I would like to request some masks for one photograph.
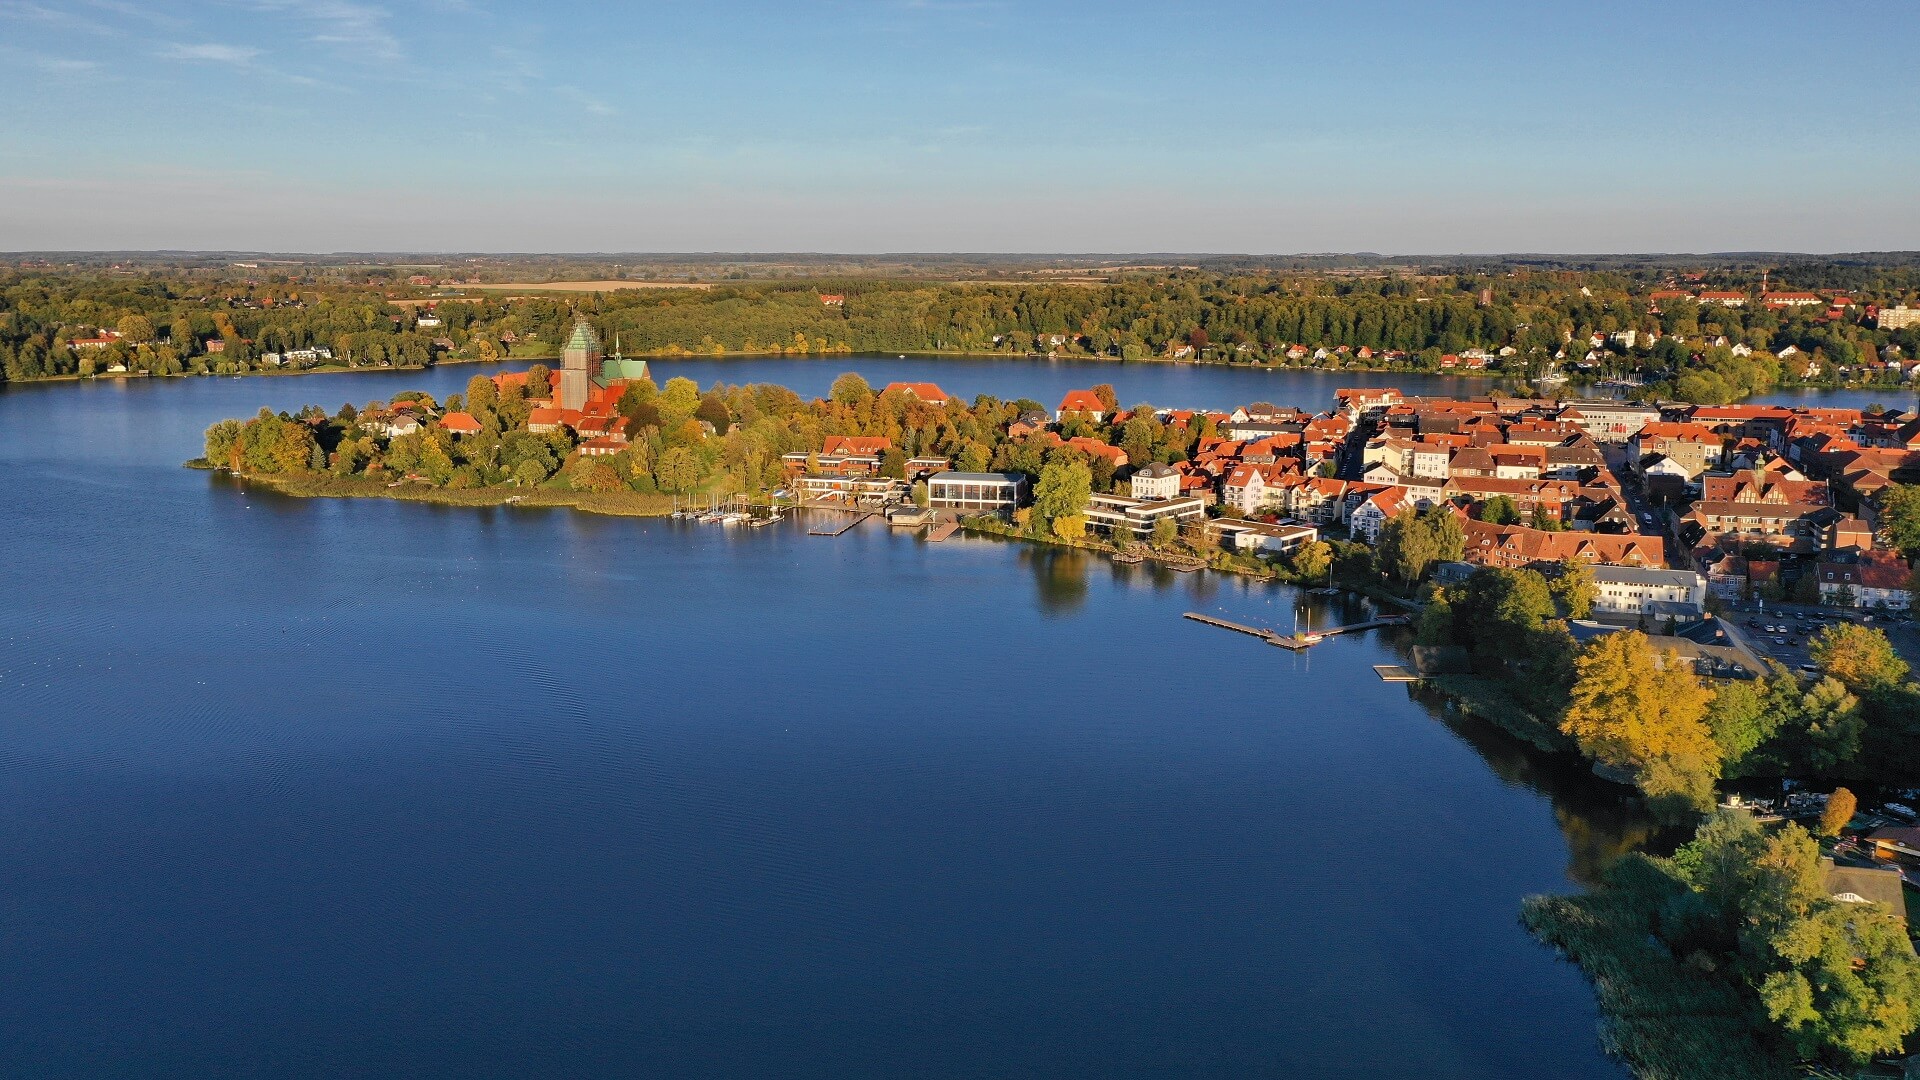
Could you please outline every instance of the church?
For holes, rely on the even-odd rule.
[[[563,349],[561,369],[550,374],[548,387],[528,387],[529,394],[543,394],[528,417],[528,430],[536,433],[569,427],[583,440],[577,452],[588,456],[618,453],[627,443],[628,418],[618,412],[617,405],[629,382],[650,377],[645,360],[629,360],[619,355],[617,344],[614,357],[605,357],[596,333],[586,319],[579,319]],[[527,378],[523,372],[493,377],[503,391],[510,382]]]
[[[585,411],[596,394],[612,390],[611,399],[616,402],[626,382],[649,378],[649,369],[646,360],[629,360],[621,356],[617,344],[614,357],[605,357],[598,338],[590,324],[583,318],[577,322],[563,350],[563,363],[559,375],[558,406],[564,410]]]

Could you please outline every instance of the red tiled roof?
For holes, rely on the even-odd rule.
[[[1064,396],[1059,406],[1059,412],[1078,412],[1101,413],[1107,411],[1103,402],[1090,390],[1070,390]]]
[[[883,437],[843,436],[842,435],[826,436],[822,450],[823,454],[848,454],[864,456],[878,455],[892,448],[891,439]]]
[[[948,399],[948,395],[933,382],[894,382],[888,384],[881,392],[901,391],[923,402],[935,404],[944,404]]]

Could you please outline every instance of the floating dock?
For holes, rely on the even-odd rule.
[[[1188,612],[1182,617],[1208,625],[1215,626],[1258,637],[1271,641],[1281,636],[1272,630],[1254,627],[1195,612]]]
[[[961,525],[956,522],[936,523],[929,533],[927,538],[929,542],[941,542],[950,538],[961,530]]]
[[[808,536],[838,537],[873,516],[872,512],[860,512],[854,514],[842,523],[816,526],[808,530]]]
[[[1411,683],[1420,681],[1420,677],[1414,672],[1401,665],[1374,665],[1373,669],[1382,681],[1393,683]]]
[[[1321,643],[1328,638],[1339,635],[1359,632],[1380,627],[1404,625],[1411,619],[1404,615],[1383,616],[1362,622],[1304,632],[1294,635],[1281,634],[1273,630],[1249,626],[1195,612],[1188,612],[1183,615],[1188,619],[1265,639],[1269,644],[1295,651],[1301,651]]]

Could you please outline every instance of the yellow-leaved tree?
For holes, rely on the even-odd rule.
[[[1704,719],[1713,694],[1675,653],[1656,654],[1645,634],[1626,630],[1596,639],[1575,659],[1576,676],[1562,730],[1576,740],[1582,751],[1607,770],[1626,774],[1656,801],[1675,800],[1694,807],[1711,808],[1714,782],[1719,775],[1720,752]]]

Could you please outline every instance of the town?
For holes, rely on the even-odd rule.
[[[956,397],[930,381],[871,384],[847,372],[819,399],[767,384],[701,388],[683,377],[656,386],[649,363],[608,350],[584,318],[568,337],[560,366],[476,376],[443,403],[416,391],[328,414],[316,407],[209,428],[204,463],[292,494],[542,506],[764,525],[801,512],[831,523],[808,531],[837,537],[872,517],[940,542],[964,530],[1082,549],[1122,562],[1243,574],[1373,601],[1359,620],[1290,634],[1198,612],[1188,618],[1300,651],[1353,631],[1413,624],[1409,665],[1375,665],[1381,680],[1413,683],[1541,750],[1578,755],[1601,778],[1634,788],[1663,822],[1705,821],[1692,845],[1746,865],[1801,867],[1810,883],[1794,933],[1833,935],[1835,954],[1889,984],[1887,1023],[1846,1027],[1859,1046],[1896,1047],[1920,1005],[1920,972],[1906,934],[1906,892],[1920,884],[1920,726],[1910,611],[1920,523],[1920,418],[1889,410],[1508,396],[1421,398],[1390,387],[1343,387],[1320,410],[1255,402],[1224,410],[1122,404],[1106,384],[1067,391],[1057,402]],[[1586,965],[1610,964],[1660,930],[1649,914],[1666,901],[1609,889],[1584,897],[1529,900],[1527,925]],[[1690,862],[1636,857],[1686,891],[1710,887],[1685,876]],[[1579,905],[1627,903],[1595,941]],[[1793,978],[1829,978],[1784,953],[1766,960]],[[1816,1053],[1842,1052],[1836,1037],[1805,1036]],[[1761,895],[1742,887],[1730,909]],[[1774,993],[1756,981],[1739,993]]]

